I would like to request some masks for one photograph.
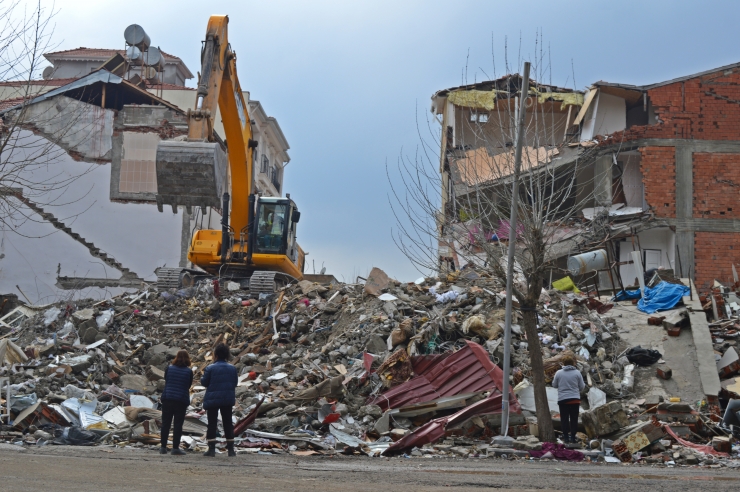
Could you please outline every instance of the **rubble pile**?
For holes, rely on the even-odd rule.
[[[205,389],[198,383],[217,343],[227,343],[239,375],[235,415],[238,449],[242,452],[292,453],[297,455],[344,454],[471,457],[486,456],[690,463],[688,453],[702,453],[701,463],[726,463],[733,451],[731,434],[716,446],[722,457],[710,458],[716,448],[698,447],[681,426],[693,420],[692,435],[702,431],[700,414],[689,406],[634,399],[634,365],[659,360],[650,350],[624,346],[616,320],[608,315],[613,305],[579,294],[568,278],[554,284],[560,288],[542,292],[538,309],[538,331],[545,361],[546,380],[550,383],[564,354],[574,354],[585,382],[582,443],[587,450],[538,441],[528,343],[515,309],[512,331],[512,402],[509,434],[516,438],[512,446],[490,444],[492,436],[500,435],[505,294],[499,282],[484,271],[467,268],[442,278],[425,278],[401,284],[375,268],[363,284],[315,283],[305,280],[272,294],[253,298],[236,282],[204,281],[190,288],[160,292],[153,288],[99,302],[75,301],[36,308],[23,306],[0,319],[0,391],[5,377],[10,391],[1,401],[10,408],[10,422],[0,427],[0,440],[30,445],[59,444],[98,444],[158,447],[161,418],[158,401],[164,386],[164,370],[181,348],[190,352],[194,382],[182,445],[193,451],[204,447],[207,419],[201,405]],[[548,399],[558,429],[557,390],[547,387]],[[664,427],[659,421],[681,423]]]

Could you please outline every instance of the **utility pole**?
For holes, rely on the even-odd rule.
[[[526,102],[529,86],[530,62],[525,62],[521,88],[516,131],[516,142],[514,160],[514,168],[511,205],[509,239],[507,261],[507,273],[504,344],[503,384],[501,436],[493,442],[504,444],[513,439],[507,436],[509,421],[509,387],[512,315],[512,296],[517,229],[518,193],[524,135]]]

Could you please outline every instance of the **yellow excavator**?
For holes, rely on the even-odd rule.
[[[159,288],[191,286],[195,280],[209,276],[232,279],[248,285],[250,293],[273,292],[281,286],[302,279],[305,260],[305,254],[296,241],[296,227],[301,215],[288,193],[285,198],[260,196],[254,190],[253,163],[257,144],[252,138],[252,130],[248,107],[243,97],[236,70],[236,55],[228,41],[228,15],[215,15],[210,17],[201,54],[201,66],[194,110],[187,111],[188,137],[183,141],[161,141],[157,147],[156,164],[158,190],[157,202],[160,213],[165,205],[171,205],[174,213],[183,205],[190,215],[193,207],[220,209],[222,230],[201,229],[194,233],[188,253],[188,260],[200,269],[161,268],[157,271]],[[226,138],[223,142],[214,131],[214,119],[219,108]]]

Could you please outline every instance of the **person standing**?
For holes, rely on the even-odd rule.
[[[218,426],[218,416],[220,412],[227,444],[228,456],[236,456],[234,449],[234,428],[232,418],[232,409],[236,402],[235,391],[238,381],[237,371],[235,367],[227,362],[230,357],[230,351],[227,345],[220,343],[214,349],[214,362],[206,368],[201,379],[201,385],[207,388],[203,402],[203,408],[207,411],[208,426],[206,435],[208,442],[208,450],[203,456],[215,457],[216,438]]]
[[[576,365],[575,356],[568,354],[563,357],[562,362],[563,367],[556,372],[552,382],[552,387],[558,389],[558,404],[560,412],[563,437],[564,443],[576,443],[576,435],[578,428],[578,419],[580,407],[580,393],[586,387],[582,376]]]
[[[167,443],[173,419],[174,419],[173,437],[172,441],[173,445],[172,455],[186,455],[184,451],[179,448],[186,411],[190,403],[190,390],[193,380],[193,374],[190,368],[191,363],[188,351],[180,350],[171,364],[165,370],[165,387],[161,395],[162,410],[161,446],[160,454],[167,454]]]

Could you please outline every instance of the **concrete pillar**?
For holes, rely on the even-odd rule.
[[[676,217],[678,225],[676,229],[676,245],[681,258],[682,271],[678,272],[681,277],[689,277],[689,271],[693,279],[695,275],[694,248],[694,230],[689,219],[693,217],[693,148],[688,145],[677,145],[675,149],[676,181]]]
[[[594,163],[594,207],[610,207],[612,204],[612,167],[613,163],[611,155],[605,155],[596,159]]]
[[[190,220],[191,216],[187,212],[186,207],[180,206],[180,210],[182,214],[181,246],[181,253],[179,267],[186,269],[188,261],[187,257],[191,239],[191,227]]]

